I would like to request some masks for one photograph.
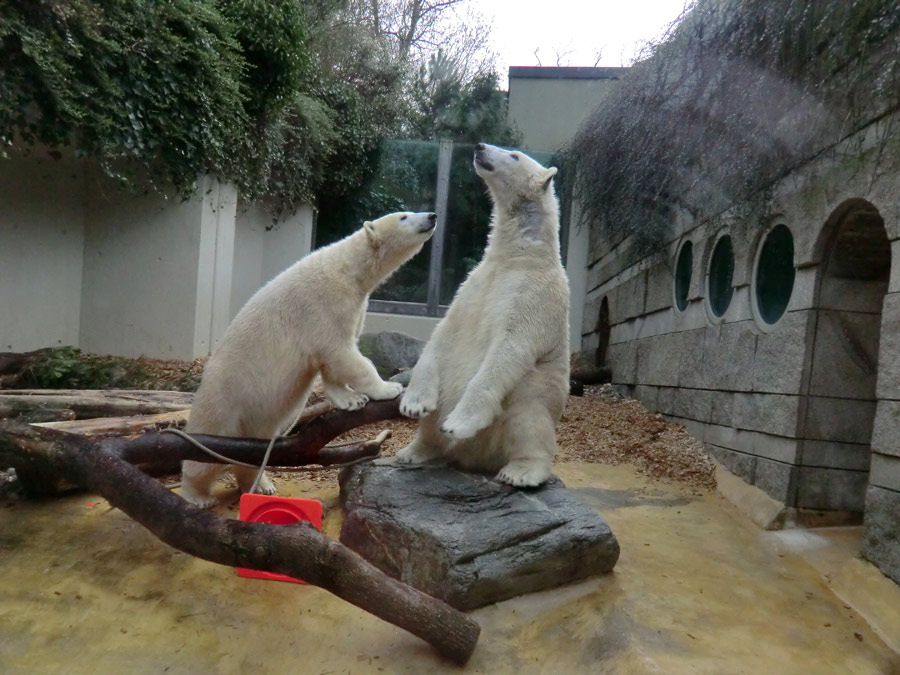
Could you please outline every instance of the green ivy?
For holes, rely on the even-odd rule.
[[[18,136],[27,144],[43,144],[53,148],[72,146],[78,155],[96,157],[112,175],[117,160],[131,160],[150,171],[151,176],[187,189],[201,173],[231,165],[231,151],[241,138],[247,124],[241,85],[246,66],[240,47],[212,0],[111,0],[103,3],[90,0],[8,0],[0,5],[0,58],[4,65],[0,75],[0,141],[10,146]]]
[[[108,174],[135,185],[146,179],[163,190],[172,184],[187,195],[194,189],[198,177],[209,172],[236,185],[243,200],[265,202],[277,213],[301,203],[340,198],[364,181],[373,167],[372,158],[383,134],[397,128],[399,70],[369,64],[356,70],[373,81],[364,81],[329,62],[332,52],[321,58],[313,36],[331,35],[341,3],[307,0],[0,0],[0,151],[14,143],[46,146],[54,153],[68,146],[78,156],[96,159]],[[355,47],[338,43],[348,53]]]

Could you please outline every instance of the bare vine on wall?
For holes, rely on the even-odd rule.
[[[658,43],[648,46],[647,52],[584,124],[564,154],[575,175],[564,189],[581,203],[584,216],[610,244],[632,236],[636,249],[648,253],[667,240],[675,213],[682,209],[699,222],[714,217],[733,206],[752,210],[753,204],[768,198],[770,185],[789,172],[874,123],[877,158],[882,165],[900,156],[900,142],[893,133],[892,113],[900,109],[900,62],[894,57],[900,50],[900,6],[892,0],[859,0],[855,2],[809,2],[805,0],[695,0]],[[862,134],[851,140],[851,151],[861,151]]]

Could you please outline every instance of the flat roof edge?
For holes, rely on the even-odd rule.
[[[630,69],[626,67],[552,67],[530,66],[510,66],[508,74],[510,79],[516,78],[521,79],[619,79]]]

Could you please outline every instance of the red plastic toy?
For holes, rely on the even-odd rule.
[[[320,501],[311,499],[292,498],[246,493],[241,496],[239,510],[239,520],[249,522],[258,522],[283,525],[309,520],[321,532],[323,512],[323,506]],[[305,584],[306,582],[286,575],[238,567],[238,575],[242,577],[291,582]]]

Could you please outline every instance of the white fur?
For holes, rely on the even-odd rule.
[[[568,283],[560,261],[558,237],[558,206],[552,184],[555,168],[547,169],[523,154],[489,146],[477,146],[474,168],[487,185],[494,203],[491,230],[484,258],[459,289],[446,317],[437,326],[413,372],[400,406],[405,416],[422,418],[416,438],[396,456],[400,462],[417,463],[444,456],[468,468],[496,472],[499,480],[517,486],[536,486],[550,478],[556,446],[555,428],[567,399],[569,386]]]
[[[322,373],[326,395],[337,408],[348,410],[361,408],[369,399],[382,400],[398,397],[403,387],[396,383],[382,381],[371,362],[358,351],[357,341],[362,328],[368,295],[397,268],[418,252],[433,233],[435,215],[426,213],[396,213],[365,224],[362,229],[340,241],[312,253],[277,276],[254,295],[232,321],[219,348],[208,361],[191,412],[187,432],[266,439],[280,433],[306,401],[315,374]],[[217,503],[209,489],[225,467],[217,464],[188,461],[183,462],[181,496],[199,506],[208,507]],[[252,485],[256,470],[233,465],[232,470],[244,492]],[[272,482],[265,478],[259,484],[260,492],[274,494]]]

